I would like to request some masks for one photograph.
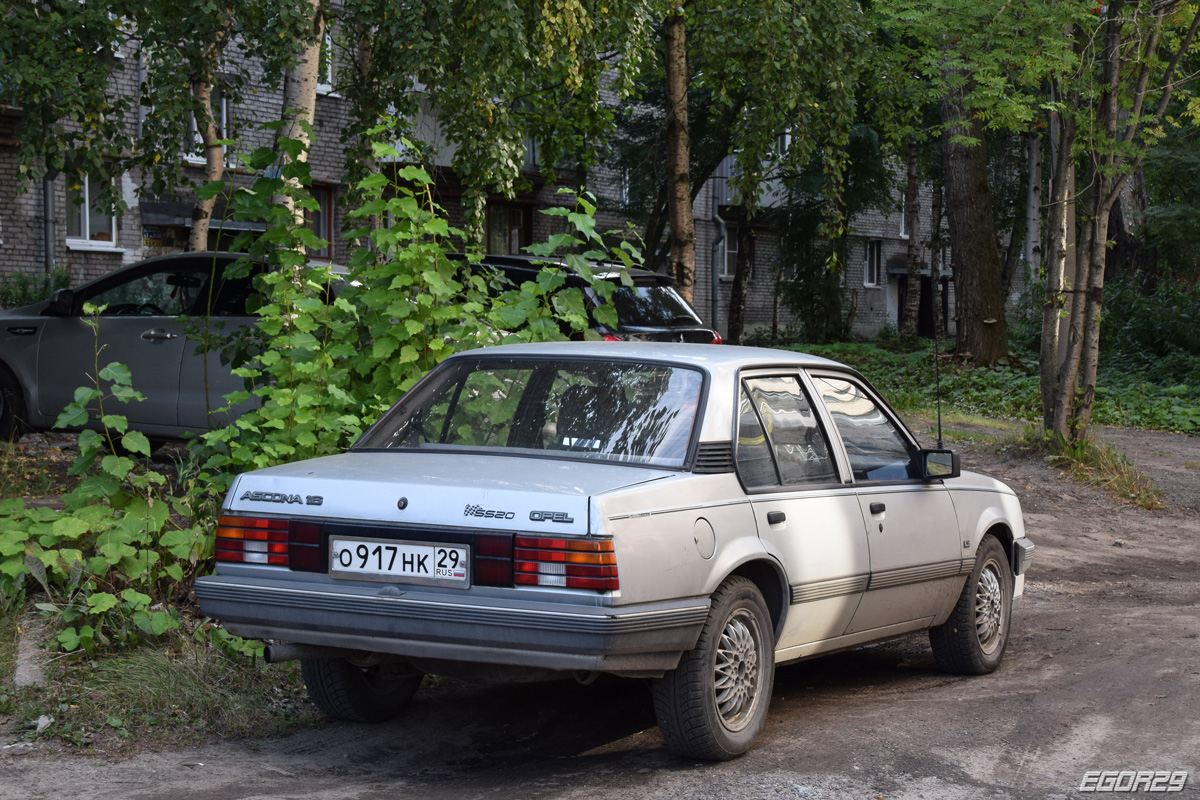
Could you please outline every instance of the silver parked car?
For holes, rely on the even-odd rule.
[[[201,608],[238,635],[271,640],[268,660],[300,659],[312,700],[331,718],[377,722],[399,713],[426,673],[520,680],[601,674],[652,678],[656,715],[668,745],[691,758],[726,759],[748,750],[767,716],[775,665],[927,629],[937,663],[953,673],[982,674],[997,668],[1007,645],[1012,604],[1021,594],[1033,547],[1025,537],[1019,501],[1007,485],[960,469],[952,451],[924,449],[860,374],[831,361],[784,351],[683,344],[559,343],[488,348],[451,356],[411,390],[345,454],[255,471],[238,477],[225,501],[216,536],[217,572],[196,582]]]

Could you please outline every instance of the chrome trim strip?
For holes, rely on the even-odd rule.
[[[872,573],[867,589],[871,590],[887,588],[959,576],[963,567],[963,563],[961,559],[956,560],[916,565]]]
[[[870,576],[866,574],[858,575],[819,581],[791,586],[791,604],[796,604],[831,598],[846,595],[859,594],[866,590]]]

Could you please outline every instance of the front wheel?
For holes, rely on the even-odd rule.
[[[684,655],[677,667],[652,684],[656,716],[667,746],[684,757],[711,760],[727,760],[747,752],[765,722],[774,680],[774,637],[770,616],[760,591],[749,579],[733,575],[714,592],[709,616],[695,648]]]
[[[19,440],[25,431],[25,427],[23,423],[24,412],[23,405],[23,394],[15,377],[4,367],[0,367],[0,441],[10,442]]]
[[[1013,577],[1005,549],[995,537],[988,533],[981,541],[975,566],[963,589],[955,609],[945,623],[930,629],[929,637],[935,659],[943,670],[958,674],[979,675],[992,672],[1000,665],[1008,642],[1012,605]]]
[[[327,717],[346,721],[368,723],[382,722],[395,716],[407,705],[421,683],[423,675],[394,664],[380,664],[361,668],[343,658],[329,659],[305,659],[301,661],[302,675],[312,701]]]

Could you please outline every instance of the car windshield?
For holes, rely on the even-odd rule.
[[[683,467],[695,424],[703,380],[699,370],[656,364],[586,359],[535,359],[461,358],[445,363],[409,393],[355,445],[355,450],[448,450],[465,449],[568,458],[581,458],[669,467]]]
[[[671,286],[619,286],[613,294],[612,301],[616,309],[622,327],[667,327],[683,325],[703,325],[682,297]]]

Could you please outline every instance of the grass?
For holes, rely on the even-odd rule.
[[[268,665],[242,658],[236,659],[182,638],[170,644],[145,645],[127,652],[106,654],[95,662],[78,655],[49,657],[46,667],[48,685],[44,688],[12,689],[18,621],[14,613],[0,620],[0,686],[0,716],[11,717],[14,731],[27,740],[52,738],[84,750],[122,751],[132,744],[154,747],[157,742],[169,742],[173,746],[199,742],[210,737],[232,738],[274,736],[317,723],[319,716],[307,700],[297,665]],[[39,717],[52,720],[38,732]]]
[[[1108,490],[1116,496],[1148,510],[1163,508],[1161,490],[1155,488],[1149,478],[1135,467],[1124,454],[1109,444],[1089,438],[1074,444],[1060,441],[1045,435],[1035,426],[1029,425],[1019,445],[1028,452],[1041,453],[1048,463],[1066,468],[1073,479],[1083,483],[1089,483]]]

